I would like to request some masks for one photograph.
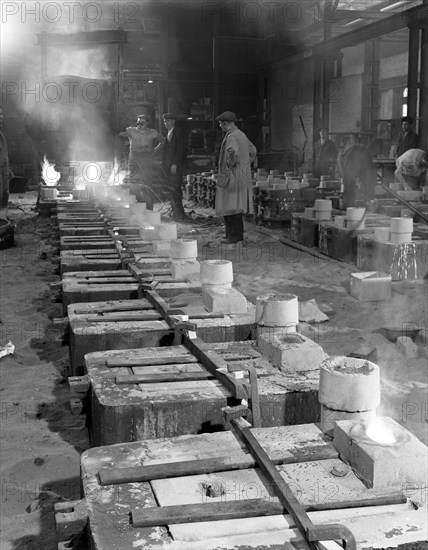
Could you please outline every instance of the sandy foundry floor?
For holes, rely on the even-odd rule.
[[[15,247],[1,252],[1,295],[0,346],[4,346],[10,339],[15,346],[15,353],[0,359],[1,389],[1,476],[2,488],[1,549],[56,550],[53,504],[58,501],[80,498],[79,456],[88,445],[84,423],[69,413],[67,379],[68,373],[68,348],[61,343],[62,331],[51,324],[50,318],[62,315],[59,304],[52,304],[49,282],[59,280],[50,261],[57,247],[51,219],[39,217],[33,210],[36,198],[34,193],[11,195],[10,219],[15,221]],[[224,231],[219,221],[210,217],[211,211],[197,209],[198,219],[193,223],[180,224],[179,233],[184,237],[198,239],[201,248],[200,259],[224,258],[234,262],[235,286],[253,302],[259,294],[269,291],[295,293],[301,302],[314,298],[330,318],[326,323],[312,325],[312,336],[330,354],[344,355],[363,344],[377,347],[382,379],[382,403],[377,414],[393,416],[424,442],[428,444],[427,403],[427,281],[393,283],[392,302],[360,303],[348,294],[349,275],[357,268],[333,260],[325,261],[281,244],[279,238],[283,232],[263,229],[248,223],[244,247],[222,248],[217,244]],[[396,347],[377,330],[387,326],[400,326],[409,323],[421,329],[418,338],[419,358],[407,360],[396,351]]]

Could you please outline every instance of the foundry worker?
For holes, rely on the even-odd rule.
[[[256,148],[243,132],[236,127],[236,116],[233,112],[227,111],[215,117],[224,133],[220,151],[215,206],[216,216],[224,216],[226,234],[226,238],[221,240],[222,243],[231,244],[243,241],[244,228],[243,221],[243,213],[252,212],[251,163],[255,158],[257,152]]]
[[[183,172],[186,162],[186,139],[181,129],[175,126],[176,119],[176,115],[169,113],[163,114],[163,122],[168,132],[163,147],[162,164],[171,201],[171,205],[174,221],[181,221],[186,219],[183,203],[182,186]]]
[[[400,157],[405,152],[410,149],[417,149],[419,145],[419,137],[412,128],[413,120],[411,116],[406,116],[401,119],[402,130],[399,135],[396,144],[396,158]]]
[[[340,172],[343,179],[343,207],[366,207],[367,203],[375,198],[375,188],[377,176],[375,163],[373,163],[372,156],[368,148],[363,145],[356,144],[349,147],[341,154],[340,165]]]
[[[401,156],[396,159],[395,181],[402,184],[405,190],[419,190],[419,188],[425,184],[428,156],[426,152],[422,149],[412,148],[403,153]]]
[[[329,137],[329,132],[327,128],[322,128],[319,130],[320,140],[315,143],[315,149],[314,176],[318,178],[322,175],[329,175],[333,176],[335,172],[337,163],[338,153],[336,146],[333,141]]]
[[[158,193],[161,183],[161,178],[158,167],[155,165],[153,155],[162,145],[164,141],[164,137],[158,132],[148,126],[151,115],[143,114],[137,116],[137,126],[133,127],[128,127],[125,132],[119,132],[121,136],[128,137],[130,142],[129,161],[128,167],[129,171],[129,180],[131,184],[131,190],[134,192],[138,202],[145,202],[148,210],[153,210],[153,205],[156,200],[159,200]]]
[[[7,209],[9,197],[9,181],[11,177],[13,177],[9,162],[8,151],[6,136],[4,131],[3,122],[3,113],[0,107],[0,210]]]

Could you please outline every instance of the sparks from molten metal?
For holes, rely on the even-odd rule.
[[[382,418],[376,418],[369,423],[366,429],[366,434],[369,438],[378,443],[382,445],[391,445],[395,443],[396,439],[391,429],[383,422]]]
[[[57,183],[61,176],[60,172],[55,169],[55,163],[49,162],[46,155],[44,155],[43,163],[41,163],[42,173],[42,178],[46,186],[56,186]]]
[[[118,161],[115,159],[113,168],[109,177],[108,184],[108,185],[112,186],[113,185],[122,185],[124,179],[127,175],[127,171],[123,170],[120,170],[120,166]]]

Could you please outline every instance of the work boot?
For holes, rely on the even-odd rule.
[[[227,238],[220,239],[220,243],[225,244],[235,244],[243,241],[243,239],[227,237]]]

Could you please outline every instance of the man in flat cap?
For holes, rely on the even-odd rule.
[[[119,132],[121,136],[128,137],[130,142],[129,162],[128,166],[132,192],[134,192],[138,202],[145,202],[148,210],[153,210],[153,203],[160,200],[158,194],[161,183],[161,178],[160,169],[156,170],[153,155],[164,143],[165,139],[160,133],[153,129],[148,127],[150,118],[149,114],[142,114],[137,116],[137,127],[127,127],[125,132]]]
[[[417,149],[419,146],[419,137],[417,133],[412,129],[413,122],[413,118],[409,116],[403,116],[401,122],[402,130],[399,135],[396,144],[396,157],[400,157],[402,155],[410,149]]]
[[[319,133],[320,138],[315,145],[315,150],[314,175],[318,178],[322,175],[333,175],[336,169],[338,154],[336,146],[333,141],[329,137],[329,130],[326,128],[320,128]]]
[[[168,133],[163,148],[163,154],[162,163],[167,182],[167,187],[170,195],[171,205],[174,221],[180,221],[185,220],[186,216],[183,205],[182,186],[183,172],[186,162],[186,143],[185,136],[180,128],[175,126],[177,116],[171,113],[165,113],[163,116],[163,121]]]
[[[227,111],[217,116],[216,119],[225,135],[222,142],[220,151],[215,205],[216,215],[224,217],[226,233],[226,238],[220,241],[226,244],[232,244],[243,241],[244,230],[243,219],[243,213],[252,212],[251,171],[251,164],[255,158],[257,151],[254,145],[241,130],[236,127],[235,123],[237,119],[233,112]]]

